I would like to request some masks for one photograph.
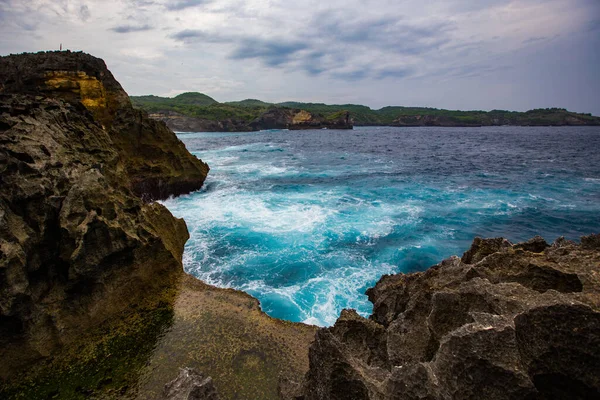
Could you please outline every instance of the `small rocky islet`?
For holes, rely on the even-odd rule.
[[[0,378],[0,397],[12,399],[78,398],[201,399],[444,399],[467,398],[512,399],[600,398],[600,235],[583,236],[580,244],[560,239],[550,245],[540,238],[514,245],[503,239],[476,239],[462,258],[452,257],[423,272],[385,276],[367,293],[375,308],[369,319],[345,309],[333,327],[323,328],[273,319],[261,311],[258,301],[243,292],[212,287],[184,273],[182,266],[183,247],[189,236],[185,223],[154,201],[200,189],[209,171],[208,165],[191,155],[164,122],[151,119],[145,111],[137,110],[102,60],[81,52],[51,52],[0,57]],[[301,126],[314,119],[293,109],[264,115],[260,123],[268,128],[295,119]],[[347,114],[337,116],[344,125],[349,121]]]

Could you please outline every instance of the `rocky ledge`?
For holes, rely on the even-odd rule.
[[[333,327],[319,330],[310,349],[310,369],[303,389],[296,388],[285,393],[286,398],[307,399],[600,399],[600,234],[582,238],[580,245],[560,238],[550,246],[540,237],[514,245],[503,239],[476,239],[462,258],[452,257],[420,273],[385,276],[367,293],[374,306],[372,317],[364,319],[351,310],[345,310]]]
[[[23,54],[0,57],[0,93],[9,94],[26,94],[60,99],[72,104],[82,104],[91,112],[101,128],[109,134],[113,146],[123,161],[125,170],[129,176],[129,183],[134,193],[145,200],[164,199],[170,196],[191,192],[201,187],[209,170],[208,165],[190,154],[183,144],[163,122],[149,118],[146,112],[132,108],[129,97],[107,68],[103,60],[84,53],[67,51],[65,52],[43,52],[32,54]]]

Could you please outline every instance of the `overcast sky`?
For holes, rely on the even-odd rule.
[[[171,96],[187,91],[201,91],[221,101],[255,98],[275,102],[291,100],[333,103],[358,103],[377,108],[387,105],[426,106],[455,109],[502,109],[523,110],[540,107],[560,107],[600,115],[600,0],[287,0],[0,0],[0,54],[57,49],[62,42],[64,48],[88,52],[103,59],[130,95],[150,94]]]

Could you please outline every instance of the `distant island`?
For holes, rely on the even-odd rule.
[[[482,111],[460,111],[421,107],[412,107],[390,106],[375,110],[367,106],[350,104],[335,105],[295,102],[270,103],[255,99],[221,103],[203,93],[187,92],[172,98],[151,95],[143,96],[131,96],[133,106],[147,111],[151,118],[164,121],[173,130],[183,132],[206,131],[253,131],[267,129],[351,129],[355,126],[390,126],[407,127],[430,126],[460,127],[497,126],[507,125],[518,126],[567,126],[600,125],[600,118],[590,114],[576,113],[560,108],[536,109],[524,112],[502,110]]]

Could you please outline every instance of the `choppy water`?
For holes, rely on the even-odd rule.
[[[245,133],[195,133],[178,135],[189,150],[212,166],[203,191],[164,202],[176,216],[185,218],[191,235],[184,256],[185,269],[201,279],[217,286],[237,288],[248,292],[259,299],[264,310],[274,317],[323,325],[332,325],[342,308],[354,308],[364,315],[370,314],[371,305],[363,293],[384,274],[422,270],[453,254],[460,254],[468,248],[474,236],[494,237],[503,236],[516,243],[541,233],[549,242],[562,234],[571,239],[600,230],[600,128],[405,128],[373,127],[344,131],[276,131]]]

